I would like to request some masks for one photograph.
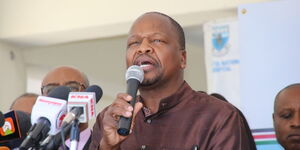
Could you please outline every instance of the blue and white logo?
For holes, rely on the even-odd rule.
[[[229,37],[229,25],[223,25],[221,26],[213,26],[212,29],[212,39],[213,51],[213,55],[218,56],[223,56],[227,54],[229,49],[228,45]]]

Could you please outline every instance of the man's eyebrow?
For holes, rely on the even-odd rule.
[[[156,32],[152,32],[154,33],[149,33],[150,36],[156,36],[157,35],[162,36],[166,36],[166,34],[164,33]],[[126,39],[136,38],[134,37],[139,37],[138,34],[133,34],[135,35],[131,35]]]
[[[44,85],[41,87],[48,86],[56,86],[60,84],[58,83],[50,83],[45,85]]]
[[[82,84],[84,84],[77,81],[69,81],[64,84],[70,84],[75,83],[78,84],[76,83]]]

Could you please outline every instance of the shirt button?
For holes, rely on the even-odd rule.
[[[141,148],[141,150],[146,150],[146,145],[142,145]]]
[[[148,123],[150,124],[152,120],[150,119],[148,119],[147,122]]]

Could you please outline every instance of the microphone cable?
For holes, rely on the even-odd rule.
[[[63,150],[66,150],[65,140],[65,136],[64,132],[61,132],[61,135],[62,147]],[[62,125],[61,131],[64,131],[64,127]]]

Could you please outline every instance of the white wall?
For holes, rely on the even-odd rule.
[[[10,105],[14,99],[25,92],[25,90],[26,78],[23,58],[22,51],[18,50],[18,48],[5,44],[0,42],[0,77],[0,109],[3,113],[7,112]]]
[[[122,1],[118,0],[102,1],[93,0],[81,1],[59,0],[28,0],[24,1],[16,0],[0,0],[0,39],[23,45],[46,45],[99,38],[103,38],[121,35],[127,33],[129,27],[134,19],[143,13],[150,11],[161,11],[179,20],[183,26],[187,26],[200,24],[205,21],[217,18],[230,16],[239,4],[267,1],[269,0],[186,0],[180,0],[166,1],[156,0],[148,1],[138,0]]]

